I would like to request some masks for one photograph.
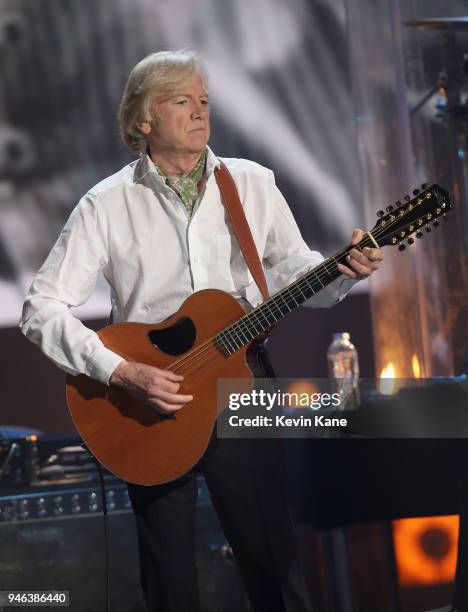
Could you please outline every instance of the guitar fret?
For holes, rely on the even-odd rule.
[[[308,298],[306,285],[301,281],[301,282],[297,282],[294,287],[295,294],[299,303],[299,304],[303,304]]]
[[[220,339],[219,340],[222,344],[224,349],[229,353],[229,349],[226,345],[224,341],[224,335],[222,331],[221,333],[217,335],[216,340]]]
[[[257,334],[253,333],[251,329],[249,329],[249,323],[248,319],[246,319],[244,314],[244,317],[243,317],[234,324],[232,325],[237,325],[240,331],[240,332],[244,337],[244,339],[243,344],[244,344],[250,340],[254,339],[256,335]],[[248,335],[246,334],[250,334],[250,338]]]
[[[236,343],[235,343],[233,338],[232,333],[229,332],[229,341],[230,347],[232,352],[234,352],[239,348]]]
[[[270,307],[270,304],[267,302],[262,309],[262,314],[264,318],[267,323],[268,327],[270,327],[276,323],[278,319],[276,317],[274,313]]]
[[[316,277],[320,284],[322,288],[324,287],[323,283],[319,280],[321,279],[319,278],[314,270],[312,270],[311,273],[312,274]]]
[[[269,328],[276,323],[278,319],[277,319],[272,311],[268,302],[264,302],[259,309],[259,310],[264,320],[264,331]]]
[[[281,298],[285,304],[289,312],[291,312],[291,309],[290,309],[288,304],[284,298],[282,294],[284,292],[280,292],[278,295],[278,297],[282,297]]]
[[[280,317],[276,318],[274,314],[273,315],[276,321],[283,316],[283,313],[277,302],[275,297],[273,297],[271,301],[272,301],[272,304],[279,312]],[[272,313],[271,309],[270,310]]]
[[[309,276],[305,279],[304,279],[307,286],[307,288],[311,295],[308,297],[313,297],[317,292],[317,291]]]
[[[255,313],[256,313],[255,309],[249,314],[249,318],[253,318],[252,319],[255,317],[260,325],[260,332],[257,328],[253,319],[252,321],[252,325],[253,323],[254,329],[258,332],[256,333],[261,333],[265,330],[263,330],[261,321],[260,321]]]
[[[290,294],[296,305],[300,305],[296,300],[294,297],[294,296],[290,288],[286,289],[286,292]]]
[[[273,323],[276,323],[278,319],[277,320],[273,312],[270,307],[269,302],[271,300],[267,300],[262,306],[268,310],[270,310],[269,311],[273,317],[274,321]],[[271,324],[271,323],[266,315],[264,315],[267,321]]]
[[[328,269],[327,265],[326,264],[326,260],[323,264],[324,267],[326,272],[331,279],[333,279],[333,277],[329,270]],[[333,273],[333,270],[332,271]]]
[[[251,314],[253,317],[254,313],[257,318],[257,321],[260,323],[262,331],[263,332],[271,326],[271,324],[265,313],[263,312],[263,308],[260,308],[253,310]],[[260,318],[260,316],[263,317],[263,322]]]
[[[246,332],[244,332],[244,336],[247,333],[251,334],[251,336],[250,338],[246,338],[246,340],[251,340],[255,338],[256,336],[257,335],[250,330],[246,326],[244,321],[244,328],[246,328]]]
[[[281,296],[276,296],[274,300],[274,304],[276,308],[279,313],[279,318],[280,318],[284,317],[287,312],[287,307],[285,308],[279,301],[279,297]],[[284,299],[281,297],[282,302],[284,303]]]
[[[257,334],[253,332],[247,326],[244,321],[242,327],[241,325],[243,336],[244,334],[244,343],[245,343],[255,338]],[[248,335],[249,333],[250,337]]]
[[[239,338],[239,333],[242,333],[241,326],[241,320],[239,320],[229,326],[228,330],[229,330],[231,334],[236,333],[236,334]]]
[[[233,329],[231,325],[226,331],[228,331],[230,336],[231,341],[233,342],[236,349],[236,350],[240,348],[243,344],[242,345],[242,340],[238,334],[237,335],[237,330]],[[240,339],[240,343],[241,344],[237,345],[237,341],[239,341]],[[236,334],[236,336],[233,335]]]
[[[297,283],[297,288],[298,286],[299,291],[303,297],[305,301],[306,299],[307,301],[307,298],[305,294],[303,292],[300,287],[300,285],[301,284]]]
[[[308,275],[304,277],[304,279],[309,289],[312,293],[312,296],[309,297],[311,297],[316,294],[316,292],[313,287],[313,286],[309,283]]]
[[[232,342],[230,342],[228,337],[227,330],[225,330],[219,334],[218,335],[225,348],[228,355],[230,355],[237,350],[235,346],[233,346]]]

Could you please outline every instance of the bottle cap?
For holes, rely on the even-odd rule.
[[[350,333],[348,332],[338,332],[333,334],[333,340],[341,340],[350,341]]]

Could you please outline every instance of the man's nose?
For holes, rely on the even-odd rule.
[[[207,109],[206,105],[205,105],[200,102],[196,102],[196,100],[193,104],[192,111],[192,117],[195,118],[205,118],[207,113]]]

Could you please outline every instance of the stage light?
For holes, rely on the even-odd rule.
[[[433,585],[452,582],[454,578],[457,558],[457,545],[459,521],[458,516],[437,516],[433,517],[402,519],[393,522],[393,536],[398,578],[401,586],[414,586]]]

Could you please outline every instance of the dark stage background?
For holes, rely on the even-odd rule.
[[[78,199],[91,186],[133,159],[120,142],[115,114],[126,77],[133,65],[148,53],[166,48],[195,47],[208,69],[213,123],[211,146],[218,155],[251,158],[274,169],[278,183],[292,207],[307,241],[314,247],[328,252],[342,246],[353,227],[361,222],[359,171],[346,55],[344,6],[343,2],[253,1],[179,0],[175,2],[154,2],[150,0],[114,0],[110,3],[93,0],[0,0],[0,55],[2,63],[0,108],[0,291],[3,298],[0,324],[15,326],[24,293]],[[85,317],[106,317],[108,292],[102,280],[89,304],[80,311]]]

